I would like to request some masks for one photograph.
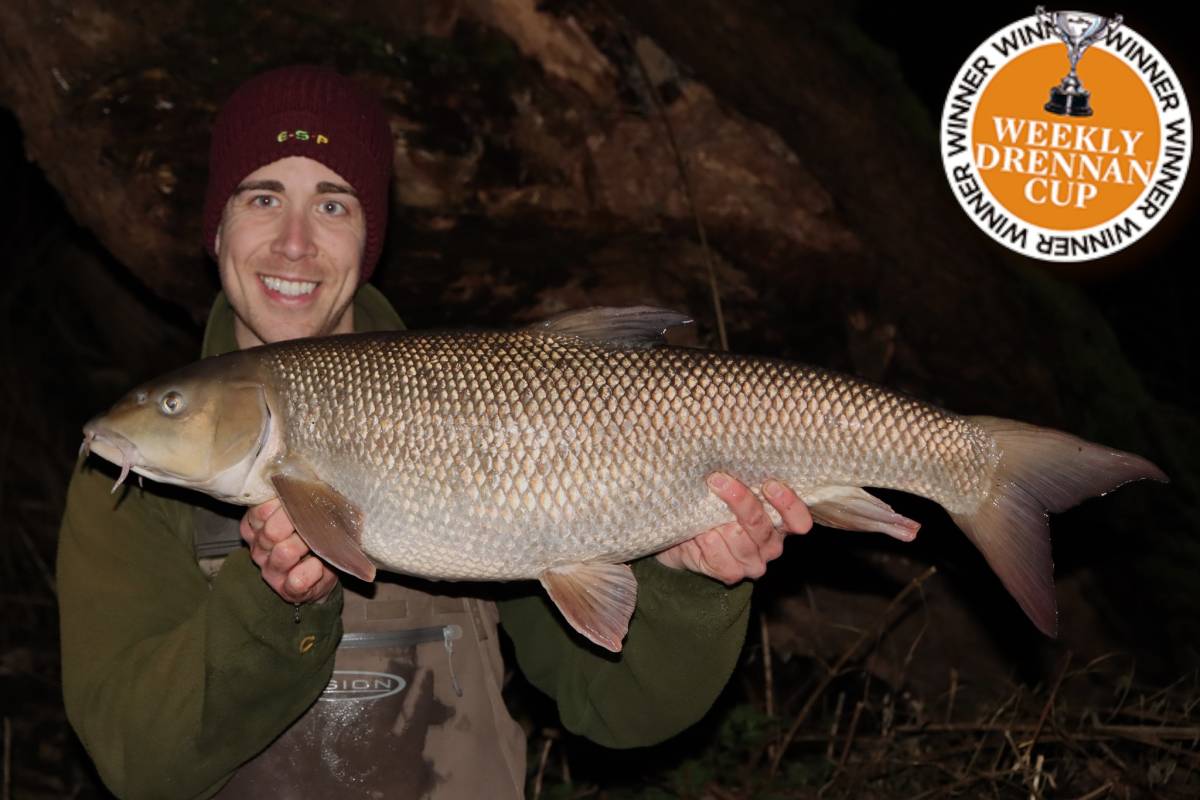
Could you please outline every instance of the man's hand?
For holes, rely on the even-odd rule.
[[[263,579],[281,598],[290,603],[323,602],[337,584],[337,576],[318,558],[312,556],[308,547],[296,532],[290,519],[277,498],[249,509],[240,522],[240,534],[250,547],[252,560],[260,567]]]
[[[694,571],[732,585],[744,579],[761,577],[765,573],[767,563],[782,555],[784,535],[789,532],[803,534],[810,530],[813,523],[807,507],[791,489],[776,481],[767,481],[762,492],[783,519],[783,530],[776,528],[759,500],[745,485],[723,473],[714,473],[708,477],[708,486],[732,511],[736,520],[713,528],[658,554],[657,559],[666,566]]]

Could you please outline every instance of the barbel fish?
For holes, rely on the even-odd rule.
[[[898,489],[937,501],[975,544],[1029,618],[1049,636],[1058,630],[1047,515],[1133,480],[1167,477],[1145,458],[1081,440],[1069,434],[1000,418],[962,416],[848,376],[778,359],[740,356],[665,345],[665,331],[691,321],[672,310],[637,308],[597,308],[567,313],[522,330],[372,333],[287,341],[206,359],[138,387],[84,427],[85,448],[137,475],[198,490],[234,504],[255,505],[277,496],[310,549],[333,566],[370,582],[378,569],[440,580],[539,580],[573,629],[602,647],[619,652],[636,601],[636,580],[627,562],[672,546],[728,519],[728,511],[706,488],[704,476],[720,469],[756,486],[773,476],[795,488],[819,523],[839,528],[883,532],[909,541],[919,528],[863,487]]]

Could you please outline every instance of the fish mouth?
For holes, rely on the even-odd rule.
[[[135,444],[127,438],[98,424],[95,419],[84,425],[84,439],[80,448],[80,456],[85,457],[92,452],[108,461],[121,467],[121,473],[110,493],[115,492],[128,476],[131,470],[139,466],[140,454]]]
[[[93,421],[84,427],[84,437],[79,453],[82,458],[93,453],[110,462],[121,467],[120,475],[114,484],[110,493],[114,493],[123,483],[131,472],[139,476],[139,486],[143,476],[159,481],[186,485],[189,481],[187,477],[164,469],[153,467],[145,463],[137,446],[128,438]]]

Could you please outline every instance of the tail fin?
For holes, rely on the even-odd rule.
[[[1157,466],[1139,456],[1098,445],[1065,433],[1005,419],[978,416],[969,418],[993,436],[1001,454],[991,490],[973,513],[950,515],[985,557],[1006,588],[1039,629],[1050,637],[1057,636],[1057,617],[1047,511],[1061,512],[1089,497],[1101,495],[1131,481],[1146,478],[1167,482],[1167,477]]]

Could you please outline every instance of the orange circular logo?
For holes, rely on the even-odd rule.
[[[1085,13],[1039,11],[1038,15],[1013,23],[982,44],[962,67],[946,100],[941,129],[942,154],[951,187],[963,208],[982,229],[999,242],[1030,257],[1052,261],[1081,261],[1103,257],[1132,244],[1158,222],[1178,195],[1191,157],[1191,121],[1183,89],[1164,57],[1118,18]]]

